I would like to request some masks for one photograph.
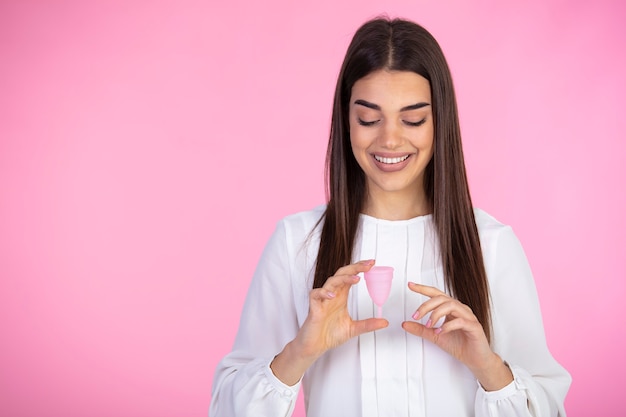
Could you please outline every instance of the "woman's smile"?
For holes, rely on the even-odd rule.
[[[394,172],[399,171],[403,169],[409,164],[412,154],[405,154],[401,156],[386,156],[383,154],[372,154],[374,161],[374,165],[379,169],[384,172]]]

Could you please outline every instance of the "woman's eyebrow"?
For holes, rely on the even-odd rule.
[[[414,110],[422,108],[430,105],[430,104],[425,102],[422,102],[414,104],[407,106],[406,106],[400,109],[401,112],[406,111]]]
[[[381,107],[378,105],[361,99],[357,99],[354,103],[356,105],[361,105],[368,108],[379,111],[381,110]]]
[[[361,99],[357,99],[354,103],[356,105],[361,105],[368,108],[379,111],[382,109],[379,105]],[[400,109],[401,112],[419,109],[431,105],[428,103],[424,102],[421,102],[406,106]]]

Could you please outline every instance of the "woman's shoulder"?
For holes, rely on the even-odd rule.
[[[317,227],[321,224],[320,220],[321,220],[326,210],[326,205],[320,205],[312,209],[299,212],[288,215],[281,220],[280,223],[288,235],[298,235],[303,236],[308,235]]]
[[[503,232],[511,232],[512,230],[510,226],[498,220],[492,215],[481,209],[475,207],[474,214],[476,224],[481,240],[485,241],[490,240],[495,238]]]
[[[505,228],[510,227],[503,223],[494,217],[494,216],[479,208],[474,208],[474,213],[476,224],[479,229],[496,229]]]

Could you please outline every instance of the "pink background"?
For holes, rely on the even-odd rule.
[[[515,228],[533,267],[542,305],[549,347],[575,378],[566,403],[570,416],[615,416],[624,414],[622,383],[626,372],[624,335],[626,247],[625,239],[626,121],[626,13],[621,1],[447,1],[415,0],[294,2],[290,1],[119,1],[103,2],[69,1],[2,1],[0,9],[0,414],[15,416],[206,416],[214,368],[233,342],[245,293],[259,255],[277,220],[287,214],[323,203],[323,163],[335,77],[351,35],[364,20],[382,12],[422,22],[440,41],[449,60],[457,86],[466,155],[474,203]]]

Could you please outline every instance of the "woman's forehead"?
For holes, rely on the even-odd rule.
[[[416,73],[409,71],[399,71],[377,70],[356,81],[352,89],[352,93],[350,104],[352,107],[356,100],[363,100],[381,107],[393,107],[402,108],[417,103],[423,102],[430,103],[431,97],[430,84],[427,79]]]

